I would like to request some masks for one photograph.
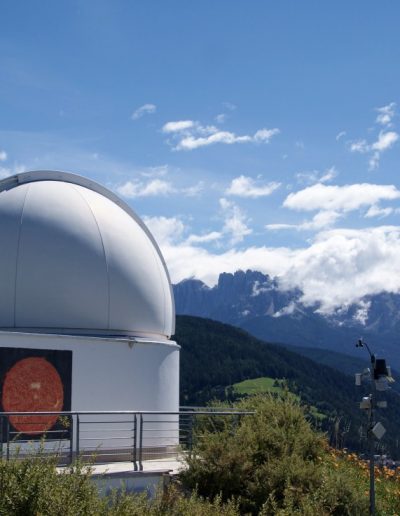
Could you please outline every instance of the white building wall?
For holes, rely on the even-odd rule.
[[[71,411],[153,411],[174,412],[179,410],[179,355],[180,347],[173,341],[152,341],[141,339],[115,339],[108,337],[96,337],[0,332],[0,347],[63,350],[72,350],[72,366]],[[156,423],[157,431],[153,436],[161,436],[158,444],[148,431],[144,436],[145,445],[149,446],[177,444],[177,417],[172,416],[165,418],[148,416],[144,419],[158,419],[163,422]],[[108,448],[116,445],[107,440],[96,444]],[[148,423],[147,428],[155,426]],[[107,426],[107,436],[111,435],[109,431]],[[176,424],[167,423],[168,419]]]
[[[100,410],[177,411],[179,407],[179,347],[174,341],[152,341],[140,339],[135,340],[77,336],[16,333],[12,332],[0,332],[0,347],[68,350],[72,350],[72,389],[71,410]]]

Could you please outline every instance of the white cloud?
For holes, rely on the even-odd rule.
[[[215,231],[214,231],[201,235],[194,235],[194,234],[189,236],[186,241],[187,244],[195,244],[212,242],[221,239],[223,235],[221,232]]]
[[[284,273],[283,281],[288,285],[296,285],[304,291],[303,302],[311,304],[319,300],[322,304],[321,311],[328,312],[339,306],[354,302],[369,294],[375,294],[385,290],[400,291],[400,264],[397,258],[400,248],[400,227],[383,226],[376,228],[368,228],[361,230],[336,229],[320,233],[310,247],[297,252],[289,269]]]
[[[163,179],[159,179],[167,174],[168,169],[163,167],[154,167],[154,170],[146,170],[139,175],[148,178],[148,180],[129,180],[122,184],[112,186],[112,188],[122,196],[126,198],[148,197],[163,196],[168,196],[174,194],[180,194],[186,197],[196,197],[200,195],[204,188],[204,183],[201,181],[194,185],[187,187],[176,188],[170,181]]]
[[[369,170],[374,170],[379,167],[380,159],[382,153],[392,148],[399,138],[399,134],[394,131],[387,131],[381,130],[376,141],[371,143],[369,143],[364,139],[357,140],[350,142],[349,148],[351,152],[364,153],[370,154],[369,161],[368,159]],[[392,125],[391,121],[394,116],[395,103],[390,103],[390,104],[377,109],[378,113],[379,113],[376,119],[376,123],[388,127]]]
[[[371,149],[378,152],[382,152],[390,149],[399,138],[399,136],[396,132],[392,131],[385,132],[381,131],[379,134],[378,140],[371,145]]]
[[[190,197],[195,197],[199,196],[204,189],[204,182],[200,180],[197,184],[186,188],[182,188],[181,191],[185,196]]]
[[[400,198],[400,192],[394,185],[358,184],[339,186],[325,185],[320,182],[314,185],[288,195],[283,204],[287,208],[298,211],[318,211],[311,220],[306,220],[298,224],[268,224],[264,227],[269,231],[290,230],[302,231],[307,230],[318,231],[332,226],[347,213],[362,208],[369,208],[364,216],[368,218],[388,215],[396,210],[390,207],[382,208],[378,206],[380,201],[396,200]]]
[[[299,226],[294,224],[280,223],[274,223],[265,225],[266,230],[274,231],[277,231],[289,229],[297,229],[298,227]]]
[[[7,159],[7,155],[6,151],[0,149],[0,161],[6,161]]]
[[[291,209],[303,211],[312,211],[317,210],[347,212],[358,209],[364,206],[374,205],[382,200],[394,200],[400,198],[400,191],[393,185],[381,185],[365,183],[341,186],[325,185],[319,183],[291,194],[284,201],[283,206]]]
[[[226,195],[255,198],[267,196],[271,195],[274,191],[280,187],[280,183],[276,182],[271,182],[264,184],[258,184],[253,178],[246,176],[242,175],[238,177],[233,179],[230,186],[226,191]]]
[[[218,114],[215,118],[215,120],[216,122],[221,124],[224,123],[227,117],[227,115],[223,113],[222,114]]]
[[[138,108],[132,113],[131,118],[134,120],[136,120],[147,114],[154,114],[156,111],[156,105],[148,103],[143,105]]]
[[[165,124],[162,128],[163,132],[171,135],[175,142],[174,150],[184,150],[188,151],[207,146],[220,143],[229,145],[239,143],[269,143],[271,138],[281,132],[276,128],[271,129],[263,128],[258,130],[252,135],[238,135],[229,131],[222,131],[212,125],[208,125],[204,126],[198,122],[190,120],[183,120],[179,121],[172,121]]]
[[[162,165],[158,166],[148,167],[141,171],[140,174],[141,176],[150,178],[157,177],[162,177],[166,175],[168,173],[169,169],[168,165]]]
[[[172,121],[167,123],[163,126],[162,131],[165,133],[169,133],[180,132],[185,131],[195,126],[195,122],[190,120],[184,120],[180,121]]]
[[[381,218],[388,216],[394,212],[397,211],[390,207],[382,208],[376,205],[372,205],[368,210],[365,215],[366,218],[378,217]]]
[[[307,220],[299,224],[269,224],[265,225],[266,229],[271,231],[286,230],[306,231],[309,230],[320,230],[331,226],[343,215],[336,211],[330,210],[320,210],[311,220]]]
[[[371,301],[360,300],[358,303],[358,308],[354,315],[353,314],[353,319],[357,322],[363,325],[365,325],[368,319],[368,316],[369,310],[371,306]]]
[[[170,182],[164,180],[158,179],[152,179],[146,183],[138,181],[129,181],[115,188],[118,193],[123,196],[127,198],[143,197],[156,196],[165,196],[177,192]]]
[[[0,165],[0,180],[10,176],[13,175],[22,173],[26,171],[26,169],[25,165],[15,164],[14,166],[10,167],[1,167]]]
[[[244,237],[252,233],[252,231],[247,224],[249,220],[241,209],[234,203],[222,197],[219,202],[224,218],[224,223],[222,231],[225,234],[230,235],[230,243],[234,245],[244,240]]]
[[[370,148],[365,139],[361,139],[363,140],[359,140],[351,142],[350,147],[350,151],[352,152],[367,153]]]
[[[336,135],[335,139],[336,137],[336,141],[338,141],[347,134],[346,131],[341,131]]]
[[[253,136],[245,135],[238,136],[231,132],[227,131],[218,131],[213,133],[206,137],[186,136],[179,141],[175,148],[177,150],[193,150],[202,147],[220,143],[229,145],[239,143],[247,143],[251,142],[260,143],[268,143],[273,136],[279,133],[279,129],[263,129],[256,132]]]
[[[305,183],[310,184],[317,183],[323,183],[328,182],[335,178],[338,174],[338,172],[334,166],[333,166],[321,173],[316,170],[308,172],[301,172],[296,174],[296,178],[299,183]]]
[[[382,125],[386,126],[390,126],[393,118],[395,114],[396,103],[395,102],[391,102],[391,103],[385,106],[375,109],[378,113],[376,120],[376,122]]]
[[[162,246],[166,245],[168,246],[179,240],[184,233],[185,227],[182,221],[177,217],[173,217],[169,218],[161,216],[162,217],[148,217],[144,216],[143,220],[153,235],[159,245]]]
[[[200,246],[191,245],[186,241],[179,244],[174,244],[164,239],[161,246],[174,283],[191,276],[202,280],[211,286],[215,284],[220,272],[234,272],[239,269],[248,269],[259,270],[272,276],[278,276],[284,288],[300,288],[304,293],[303,302],[311,305],[317,302],[321,302],[321,311],[328,313],[338,307],[358,301],[365,296],[385,291],[400,292],[400,227],[383,226],[376,228],[368,228],[361,230],[336,229],[319,233],[309,246],[297,249],[290,249],[286,247],[252,247],[245,249],[233,249],[220,253],[213,253]],[[170,232],[173,238],[176,232],[173,228]]]

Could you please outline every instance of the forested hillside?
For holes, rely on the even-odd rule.
[[[367,388],[356,388],[353,378],[279,346],[265,343],[234,327],[208,319],[186,316],[178,316],[175,339],[181,346],[181,403],[202,405],[213,399],[225,399],[231,395],[228,386],[246,379],[266,376],[286,380],[290,390],[300,395],[303,403],[315,407],[327,416],[321,423],[324,430],[330,433],[331,440],[338,444],[350,447],[358,450],[364,447],[362,433],[365,428],[365,416],[358,407],[361,397],[367,393]],[[385,411],[381,411],[379,418],[387,429],[387,433],[381,444],[385,449],[389,450],[393,457],[400,457],[400,452],[397,440],[400,423],[400,399],[396,393],[386,394],[390,407]]]

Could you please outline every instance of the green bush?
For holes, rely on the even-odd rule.
[[[291,396],[274,397],[268,394],[243,400],[238,409],[255,409],[256,415],[243,417],[235,432],[228,423],[219,433],[203,427],[197,440],[197,444],[191,456],[187,458],[188,469],[180,475],[185,488],[197,489],[200,495],[212,498],[221,494],[222,500],[239,499],[241,513],[270,515],[303,514],[352,514],[366,514],[368,506],[365,496],[361,496],[352,481],[331,465],[325,439],[310,427],[298,402]]]
[[[145,494],[139,495],[115,491],[109,496],[101,498],[95,485],[91,480],[91,470],[87,466],[83,466],[78,463],[61,471],[56,468],[57,457],[48,458],[43,454],[37,457],[33,456],[8,461],[0,460],[0,516],[167,516],[181,516],[185,515],[198,516],[239,516],[237,505],[233,502],[224,504],[218,496],[212,501],[202,499],[195,493],[185,497],[174,487],[158,494],[154,500],[149,500]]]

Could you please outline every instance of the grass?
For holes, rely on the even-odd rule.
[[[287,393],[287,385],[285,380],[268,377],[260,377],[246,380],[232,385],[234,393],[246,396],[269,393],[276,394],[282,394],[285,392],[291,396],[297,401],[300,402],[300,396],[293,393]],[[327,418],[327,414],[321,413],[315,406],[309,406],[309,414],[317,421],[321,421]]]
[[[233,389],[235,393],[243,395],[252,395],[256,394],[269,392],[274,393],[281,393],[284,388],[284,382],[285,381],[268,377],[262,377],[258,378],[245,380],[241,382],[233,384]]]

